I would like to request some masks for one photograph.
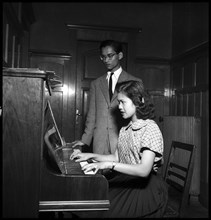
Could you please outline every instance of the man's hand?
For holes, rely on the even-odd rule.
[[[52,128],[47,131],[48,136],[49,136],[56,132],[56,130],[54,126]]]
[[[70,160],[75,160],[77,162],[86,161],[91,158],[92,158],[92,153],[83,153],[79,150],[78,149],[74,149],[72,154],[70,156]]]
[[[77,146],[81,146],[85,145],[81,140],[77,140],[71,143],[72,144],[72,148],[75,148]]]

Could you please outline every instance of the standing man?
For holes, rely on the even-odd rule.
[[[73,142],[73,147],[78,146],[90,145],[93,139],[93,152],[100,154],[113,154],[115,151],[117,145],[117,141],[120,128],[126,123],[122,118],[118,108],[117,93],[115,89],[116,84],[120,82],[132,80],[137,80],[142,82],[142,80],[135,77],[123,70],[120,64],[120,62],[123,57],[122,45],[118,42],[111,40],[106,40],[100,43],[100,58],[107,68],[108,72],[100,77],[92,81],[90,87],[90,99],[89,108],[86,120],[85,129],[83,134],[81,140],[77,140]]]

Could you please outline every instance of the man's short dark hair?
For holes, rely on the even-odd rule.
[[[102,41],[100,45],[100,50],[103,50],[101,49],[107,46],[108,46],[112,47],[114,51],[118,54],[118,53],[122,52],[122,44],[119,42],[112,40],[104,40],[106,41]]]

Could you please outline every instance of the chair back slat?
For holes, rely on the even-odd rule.
[[[168,176],[172,176],[171,175],[176,177],[184,181],[186,180],[186,175],[184,178],[184,176],[177,173],[173,171],[168,171]]]
[[[166,182],[173,187],[181,192],[183,192],[183,189],[184,187],[176,182],[171,180],[172,179],[166,179]]]
[[[170,167],[175,167],[185,172],[189,171],[188,170],[186,167],[182,166],[179,165],[171,162],[170,165]]]

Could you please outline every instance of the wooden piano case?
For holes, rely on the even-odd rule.
[[[45,72],[38,69],[16,68],[3,68],[3,109],[2,113],[3,131],[3,147],[2,151],[3,167],[3,218],[39,218],[39,211],[53,211],[74,210],[78,211],[91,210],[103,210],[108,209],[109,205],[108,196],[108,184],[104,176],[99,174],[95,175],[85,175],[82,173],[78,173],[70,175],[64,175],[53,165],[49,158],[44,158],[44,120],[45,92],[47,76]]]
[[[32,217],[38,217],[39,202],[40,164],[41,159],[40,156],[42,142],[41,138],[42,130],[43,112],[44,90],[46,76],[45,72],[35,69],[28,69],[22,68],[18,69],[9,68],[11,69],[3,69],[3,109],[2,113],[3,129],[3,181],[3,217],[7,218]]]

